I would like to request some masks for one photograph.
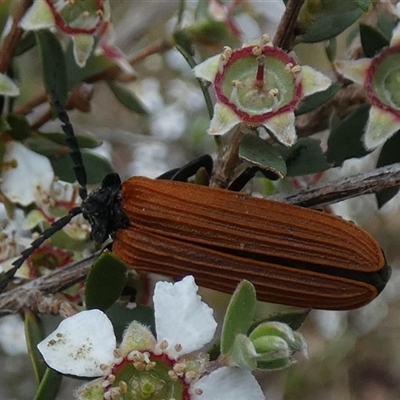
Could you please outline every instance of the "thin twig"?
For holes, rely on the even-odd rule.
[[[212,186],[223,188],[227,187],[232,176],[234,171],[234,169],[238,162],[239,156],[238,157],[240,143],[243,133],[243,124],[240,124],[236,129],[235,133],[233,134],[231,142],[217,165],[212,178]]]
[[[327,183],[321,184],[308,188],[294,191],[287,193],[283,193],[269,197],[269,199],[312,208],[317,208],[362,195],[376,193],[389,188],[395,187],[400,185],[400,162],[389,166],[385,166],[374,170]]]
[[[4,293],[0,294],[0,314],[15,314],[26,308],[34,310],[43,309],[43,296],[54,294],[84,279],[88,272],[94,260],[99,256],[100,252],[98,252],[82,260],[72,263],[49,274],[29,282],[23,285],[10,290]],[[63,308],[62,303],[55,304],[55,306]]]
[[[32,0],[21,0],[18,5],[15,13],[13,16],[12,25],[10,30],[8,34],[3,41],[0,51],[0,73],[5,73],[9,67],[12,58],[15,52],[16,47],[23,33],[23,29],[19,25],[21,19],[27,10],[32,4]]]
[[[305,0],[289,0],[287,3],[285,12],[277,29],[273,42],[274,46],[279,47],[287,51],[291,51],[292,49],[295,36],[295,31],[297,19],[301,8]]]
[[[161,40],[154,42],[130,56],[128,59],[129,64],[132,66],[137,63],[141,61],[154,54],[162,53],[172,48],[173,46],[173,40]],[[85,80],[85,82],[90,83],[97,82],[103,80],[111,80],[117,78],[120,73],[121,75],[121,69],[118,65],[114,65],[109,68],[97,74],[92,75]]]

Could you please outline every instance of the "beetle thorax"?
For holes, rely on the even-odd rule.
[[[83,200],[82,207],[82,214],[90,223],[92,230],[92,237],[95,242],[103,243],[110,235],[112,236],[118,229],[127,227],[129,223],[127,217],[123,213],[120,206],[121,196],[121,180],[117,173],[111,173],[104,178],[99,188],[92,192]]]

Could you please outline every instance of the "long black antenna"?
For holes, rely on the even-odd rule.
[[[79,194],[83,202],[87,197],[87,176],[77,138],[76,138],[73,127],[65,110],[60,101],[55,89],[53,87],[52,94],[54,104],[58,117],[62,123],[61,127],[66,135],[66,139],[69,149],[69,153],[73,162],[73,167],[76,178],[80,186]],[[21,252],[21,257],[14,261],[12,268],[5,272],[4,278],[0,283],[0,293],[4,290],[14,277],[17,271],[22,265],[32,254],[36,250],[48,239],[70,222],[74,216],[82,213],[82,207],[76,207],[71,209],[67,215],[54,222],[48,229],[43,232],[41,236],[32,242],[30,247]]]
[[[54,222],[51,226],[42,233],[42,235],[31,243],[30,247],[21,252],[21,257],[12,263],[13,267],[5,272],[3,280],[1,280],[0,285],[0,294],[11,281],[17,271],[27,259],[31,256],[33,252],[41,246],[46,240],[52,236],[66,225],[71,221],[73,217],[81,213],[82,211],[81,207],[76,207],[71,209],[67,215]]]
[[[87,176],[85,167],[83,163],[82,154],[80,150],[78,141],[74,132],[74,130],[67,113],[61,103],[59,98],[53,87],[52,94],[53,100],[55,108],[57,112],[58,117],[62,123],[61,127],[66,135],[66,141],[69,149],[69,153],[71,158],[73,162],[73,167],[76,178],[80,186],[79,193],[82,200],[85,200],[87,196]]]

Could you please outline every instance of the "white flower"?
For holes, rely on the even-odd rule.
[[[308,66],[301,66],[297,64],[295,59],[281,49],[273,47],[266,34],[259,42],[244,45],[241,49],[233,50],[226,46],[222,54],[211,57],[195,67],[194,72],[197,77],[212,83],[217,100],[214,109],[214,115],[210,123],[209,134],[214,135],[223,135],[229,132],[235,127],[242,123],[255,127],[262,126],[272,133],[278,141],[287,146],[293,145],[296,138],[294,110],[303,98],[320,91],[326,90],[331,84],[330,79]]]
[[[188,276],[181,281],[174,284],[163,282],[157,283],[153,300],[155,309],[156,339],[148,328],[136,322],[131,323],[124,334],[120,348],[115,347],[116,340],[110,322],[103,312],[96,310],[84,311],[62,322],[57,330],[37,346],[50,367],[62,373],[88,377],[103,376],[79,388],[76,394],[78,399],[111,399],[125,393],[139,399],[147,396],[156,399],[172,398],[184,393],[192,399],[209,400],[213,399],[230,400],[264,399],[261,389],[250,372],[235,368],[223,367],[203,376],[209,361],[204,353],[195,353],[212,340],[217,326],[210,309],[197,294],[197,287],[192,276]]]
[[[0,186],[2,192],[12,203],[18,203],[23,206],[27,206],[34,202],[38,196],[38,192],[43,191],[49,191],[54,178],[54,174],[49,159],[30,150],[20,143],[15,141],[11,141],[6,144],[3,162],[2,179]]]

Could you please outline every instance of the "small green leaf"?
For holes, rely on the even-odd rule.
[[[328,163],[323,153],[319,140],[307,138],[301,138],[290,149],[283,146],[280,146],[281,153],[285,160],[287,167],[287,176],[299,176],[311,174],[324,171],[331,168],[332,164]]]
[[[21,141],[29,137],[31,134],[29,123],[27,122],[26,118],[21,116],[17,116],[13,114],[10,114],[6,117],[8,125],[10,126],[10,130],[7,132],[14,140]]]
[[[45,332],[42,320],[35,314],[32,311],[28,310],[24,313],[25,336],[27,344],[28,352],[35,376],[37,384],[39,385],[46,371],[46,366],[43,362],[42,357],[40,353],[37,348],[37,344],[41,342],[45,337]]]
[[[51,93],[55,91],[62,105],[64,105],[66,101],[68,91],[67,82],[68,82],[64,55],[60,42],[49,30],[40,30],[35,32],[35,36],[37,42],[42,63],[43,79],[47,93]]]
[[[133,92],[127,89],[121,85],[114,82],[108,82],[108,84],[113,93],[120,103],[126,107],[130,110],[136,113],[143,115],[147,115],[147,112],[141,102],[136,96]]]
[[[145,306],[138,306],[132,309],[124,307],[123,304],[115,303],[105,311],[106,314],[112,323],[117,340],[121,341],[124,332],[128,324],[132,322],[132,321],[136,321],[146,326],[150,327],[151,331],[155,334],[155,324],[154,311],[151,307]]]
[[[358,7],[347,12],[335,14],[322,13],[317,17],[315,21],[304,34],[299,37],[299,41],[306,43],[311,43],[320,42],[335,37],[355,22],[364,12]]]
[[[187,51],[190,55],[194,56],[195,55],[195,51],[193,43],[193,39],[191,35],[185,30],[178,30],[180,31],[176,31],[173,33],[173,37],[176,43],[177,44]]]
[[[242,136],[239,151],[239,157],[251,164],[268,171],[271,171],[282,178],[286,175],[287,171],[285,162],[279,150],[255,134],[247,133]]]
[[[360,9],[364,12],[368,12],[372,6],[373,3],[372,0],[354,0],[354,1]]]
[[[104,252],[96,261],[91,268],[87,277],[85,291],[85,302],[87,309],[95,309],[106,310],[116,301],[121,294],[127,280],[127,269],[124,262],[111,252]]]
[[[390,14],[389,16],[386,11],[380,8],[378,10],[378,19],[377,28],[384,36],[389,42],[391,38],[393,30],[397,24],[397,18]]]
[[[51,242],[53,246],[62,248],[67,250],[79,252],[84,250],[87,249],[87,242],[88,241],[75,239],[70,236],[65,232],[61,230],[57,232],[51,237]]]
[[[296,360],[289,358],[284,358],[280,359],[271,361],[259,361],[257,364],[257,369],[260,370],[264,371],[273,370],[278,370],[286,368],[294,364]]]
[[[58,154],[65,154],[69,151],[65,147],[59,145],[38,135],[32,136],[25,140],[24,144],[30,149],[44,156],[49,158],[54,157]]]
[[[291,329],[296,330],[300,328],[309,314],[311,310],[296,310],[294,311],[288,311],[277,313],[271,315],[267,318],[262,320],[263,321],[258,321],[251,326],[250,331],[254,330],[258,325],[264,322],[275,321],[281,322],[289,325]]]
[[[83,150],[82,152],[83,162],[86,168],[88,184],[99,184],[107,174],[113,172],[110,162],[103,157],[97,155]],[[50,156],[49,158],[55,174],[62,180],[68,182],[75,182],[76,180],[73,168],[73,163],[68,153],[58,157]]]
[[[33,400],[55,400],[60,387],[63,375],[50,368],[47,368],[34,397],[33,396]]]
[[[325,49],[328,60],[332,63],[335,61],[337,53],[337,38],[335,37],[330,39],[329,40],[327,44],[326,43]]]
[[[83,148],[92,149],[98,147],[102,144],[102,141],[90,136],[75,134],[77,140],[79,148]],[[60,145],[64,146],[68,146],[65,133],[57,132],[37,132],[41,137],[54,142]]]
[[[14,97],[19,96],[20,92],[20,91],[19,87],[15,84],[13,80],[3,73],[0,73],[0,95],[3,96],[7,96]],[[1,105],[1,110],[3,107],[4,103],[4,99],[2,96]]]
[[[226,312],[223,324],[221,336],[221,355],[227,355],[232,351],[236,338],[237,334],[246,334],[248,331],[253,321],[256,303],[256,294],[254,286],[249,282],[244,280],[240,283],[232,296]]]
[[[36,41],[35,36],[33,31],[28,31],[30,32],[25,32],[24,36],[19,41],[16,48],[14,56],[19,56],[23,54],[27,51],[34,47],[36,45]]]
[[[254,346],[250,339],[246,335],[242,334],[237,334],[232,350],[230,359],[233,363],[228,365],[236,366],[242,369],[253,370],[257,369],[257,364],[255,351]]]
[[[373,57],[378,53],[385,47],[389,45],[389,40],[378,30],[376,28],[366,24],[360,23],[359,27],[361,43],[363,48],[364,55],[367,57]]]
[[[377,168],[389,165],[400,161],[400,154],[399,150],[400,146],[400,132],[397,132],[384,144],[381,150],[377,163]],[[380,208],[397,194],[399,190],[399,186],[386,189],[376,194],[376,198],[378,203],[378,207]]]
[[[303,100],[295,111],[296,116],[304,114],[309,112],[324,104],[335,96],[336,93],[340,90],[342,86],[338,83],[334,83],[327,89],[321,92],[316,93],[307,97]]]
[[[92,77],[99,74],[116,65],[115,63],[108,58],[102,54],[96,55],[97,54],[92,54],[87,61],[85,67],[82,68],[77,65],[73,53],[73,45],[71,40],[70,42],[70,46],[67,47],[66,58],[68,78],[68,88],[71,89],[83,81],[88,80]]]
[[[369,153],[364,147],[361,141],[369,115],[370,105],[366,104],[361,106],[332,127],[328,142],[328,149],[325,154],[328,162],[334,164],[334,166],[339,166],[346,160],[352,158],[361,158]]]

